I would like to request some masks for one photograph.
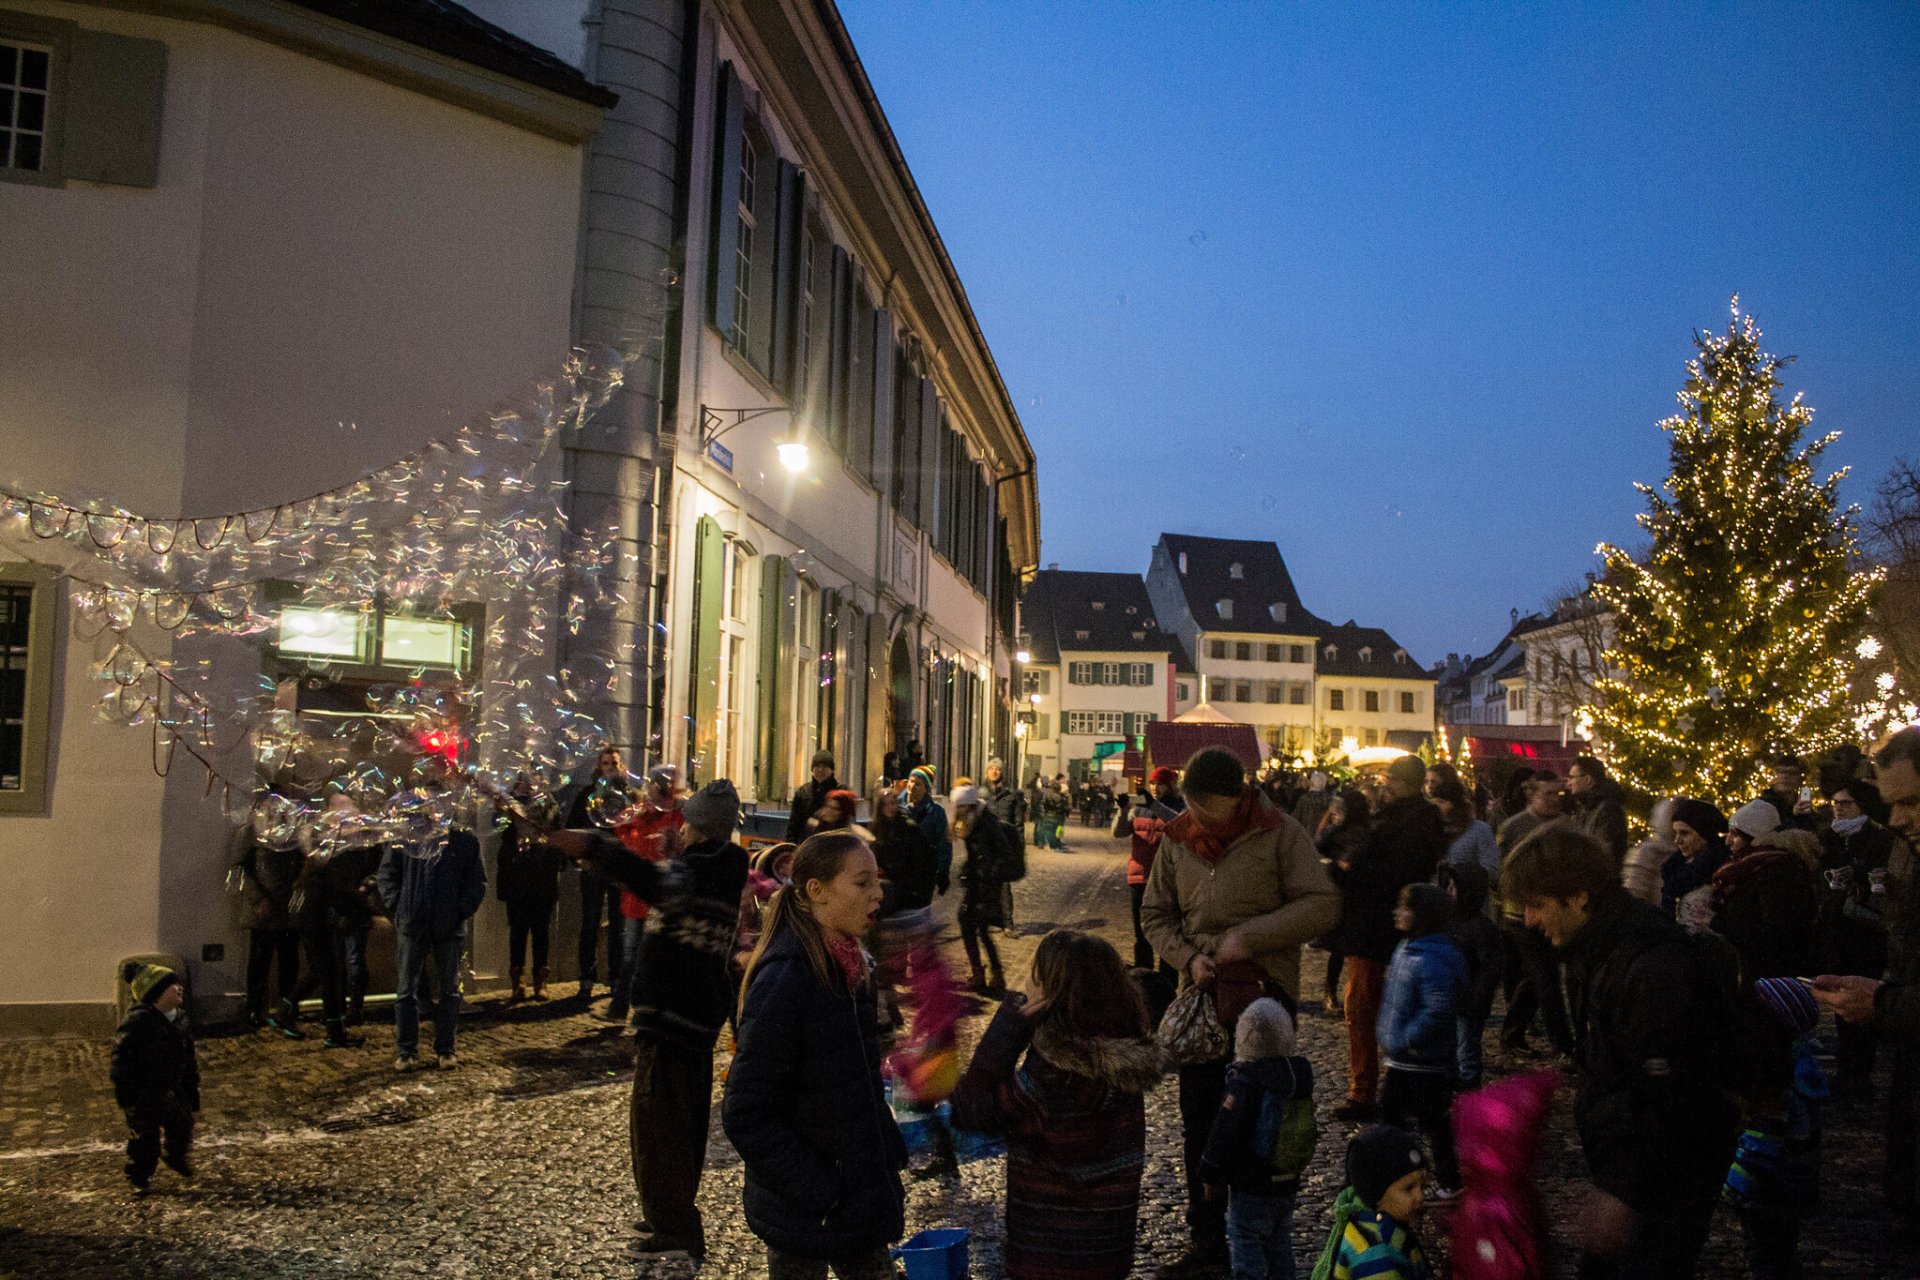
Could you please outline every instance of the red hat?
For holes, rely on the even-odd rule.
[[[1149,772],[1147,779],[1149,784],[1164,784],[1170,786],[1178,785],[1178,771],[1171,767],[1162,765]]]

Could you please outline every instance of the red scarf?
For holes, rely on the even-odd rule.
[[[1216,827],[1201,817],[1196,806],[1190,804],[1186,810],[1166,825],[1165,834],[1191,850],[1196,856],[1210,865],[1217,864],[1231,845],[1252,829],[1269,830],[1279,825],[1280,811],[1265,803],[1257,787],[1245,787],[1234,811],[1225,824]]]
[[[845,976],[850,990],[858,988],[867,977],[867,967],[859,939],[849,936],[838,939],[828,939],[825,944],[829,955],[839,966]]]

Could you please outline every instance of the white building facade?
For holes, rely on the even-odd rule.
[[[1021,780],[1064,773],[1076,778],[1100,770],[1102,762],[1138,744],[1147,723],[1172,718],[1174,697],[1172,643],[1160,628],[1140,578],[1130,574],[1079,572],[1050,568],[1035,575],[1022,603],[1023,645],[1030,654],[1023,685],[1030,719],[1022,744]]]

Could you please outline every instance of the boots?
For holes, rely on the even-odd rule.
[[[364,1007],[364,992],[356,991],[349,999],[346,1016],[344,1022],[346,1026],[359,1026],[365,1023]]]
[[[545,990],[549,971],[545,966],[534,968],[533,977],[532,1000],[541,1001],[547,998]]]
[[[972,965],[968,985],[970,989],[983,994],[988,988],[986,970],[977,963]]]
[[[516,1002],[527,1000],[528,996],[527,990],[524,984],[524,969],[519,966],[513,966],[509,968],[512,987],[509,999]]]
[[[288,1039],[305,1039],[305,1033],[298,1028],[298,1008],[292,999],[281,999],[275,1013],[268,1021],[268,1025]]]
[[[364,1037],[348,1034],[343,1019],[328,1019],[325,1024],[326,1028],[326,1037],[322,1047],[327,1049],[359,1047],[365,1043]]]

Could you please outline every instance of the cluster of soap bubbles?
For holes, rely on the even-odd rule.
[[[582,643],[593,614],[616,607],[614,527],[587,528],[569,514],[559,443],[583,428],[623,379],[618,355],[575,353],[560,371],[507,407],[341,487],[275,506],[206,517],[153,518],[98,500],[0,491],[0,538],[71,581],[75,634],[96,644],[100,716],[122,725],[154,725],[157,757],[181,744],[245,806],[267,782],[305,794],[338,790],[363,807],[395,804],[412,790],[424,759],[445,753],[420,746],[435,731],[457,735],[463,753],[490,766],[495,783],[524,772],[549,791],[579,769],[606,735],[585,710],[612,687],[615,659]],[[371,694],[366,713],[327,721],[290,712],[261,650],[277,642],[282,608],[295,605],[363,618],[376,600],[384,613],[455,621],[484,606],[483,672],[471,678],[423,668],[406,684]],[[216,761],[251,737],[257,779],[217,775]],[[253,652],[249,662],[223,664],[209,655],[238,642]],[[332,674],[328,659],[306,657],[306,673],[324,684]],[[149,629],[172,634],[172,643],[142,641]]]

